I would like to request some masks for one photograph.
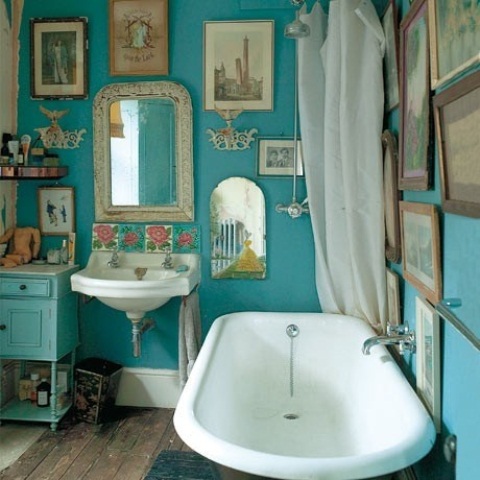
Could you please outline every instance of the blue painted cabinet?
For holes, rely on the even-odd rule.
[[[48,362],[50,366],[51,388],[51,396],[50,409],[40,408],[26,400],[20,401],[17,397],[0,407],[0,420],[15,420],[49,422],[53,431],[70,406],[72,402],[57,408],[57,362],[70,360],[70,388],[73,388],[73,371],[75,360],[75,350],[78,344],[77,295],[71,291],[70,278],[73,273],[78,270],[78,266],[56,265],[25,265],[12,269],[0,268],[0,359],[15,359],[20,361],[21,376],[25,375],[27,363],[31,367],[33,362]],[[2,373],[0,363],[0,379]]]

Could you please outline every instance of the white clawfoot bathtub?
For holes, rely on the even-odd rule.
[[[177,407],[174,417],[175,428],[183,440],[194,450],[216,463],[238,471],[262,477],[293,480],[340,480],[369,478],[394,472],[414,463],[427,454],[434,444],[436,433],[430,417],[393,359],[383,346],[373,346],[370,356],[364,356],[361,351],[364,340],[376,334],[364,321],[350,316],[310,313],[267,313],[246,312],[225,315],[217,319],[210,330]],[[297,325],[299,332],[294,338],[287,335],[286,328],[291,324]],[[231,478],[256,478],[237,473]]]

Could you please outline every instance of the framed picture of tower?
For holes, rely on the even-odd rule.
[[[220,110],[239,109],[247,111],[273,111],[273,40],[274,24],[273,20],[263,20],[261,21],[226,21],[204,22],[204,110]]]

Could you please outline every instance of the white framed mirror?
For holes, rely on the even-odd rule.
[[[154,221],[190,221],[194,220],[192,137],[192,108],[190,95],[183,85],[169,81],[120,83],[106,85],[95,96],[93,107],[94,121],[94,151],[95,221],[149,222]]]

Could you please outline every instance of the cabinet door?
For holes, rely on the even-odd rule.
[[[0,356],[6,358],[31,358],[48,357],[51,347],[51,310],[49,301],[41,301],[15,300],[1,300],[0,335]]]

